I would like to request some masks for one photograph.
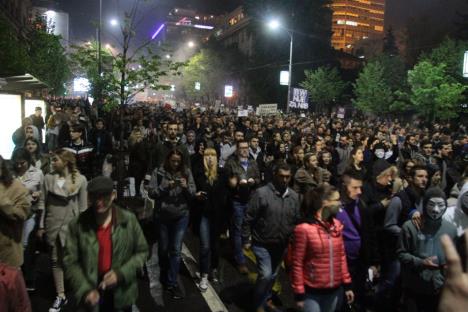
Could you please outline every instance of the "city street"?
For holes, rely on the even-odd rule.
[[[234,312],[249,311],[249,305],[251,297],[252,284],[255,278],[255,265],[251,259],[248,264],[250,272],[248,276],[240,275],[231,261],[232,257],[230,253],[231,247],[229,240],[222,240],[222,258],[220,262],[219,274],[220,282],[216,284],[210,283],[216,293],[215,297],[210,293],[211,289],[203,294],[197,288],[197,278],[191,275],[197,273],[198,239],[189,229],[186,236],[185,243],[186,248],[183,248],[183,260],[185,265],[181,268],[180,281],[186,296],[183,300],[174,300],[160,286],[154,301],[149,292],[149,284],[146,275],[139,278],[139,297],[137,301],[137,307],[140,312],[165,311],[221,312],[216,307],[224,307],[227,311]],[[47,312],[55,297],[54,286],[49,263],[46,255],[41,255],[39,259],[39,277],[36,291],[31,296],[33,312]],[[282,269],[279,280],[283,289],[279,297],[285,311],[294,311],[293,297],[286,274]],[[68,312],[75,311],[75,304],[72,299],[64,310]],[[69,299],[73,296],[68,294]]]

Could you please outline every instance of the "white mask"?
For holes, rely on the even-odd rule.
[[[375,152],[375,156],[380,159],[383,159],[385,155],[385,150],[381,149],[376,149]]]
[[[427,215],[433,220],[437,220],[440,219],[445,212],[447,207],[446,208],[446,203],[444,199],[440,197],[433,197],[427,202],[426,211]]]

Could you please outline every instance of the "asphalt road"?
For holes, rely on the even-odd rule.
[[[139,277],[139,295],[136,306],[140,312],[167,311],[181,311],[208,312],[212,311],[197,287],[197,278],[193,269],[198,267],[198,239],[189,229],[185,239],[185,245],[195,259],[190,258],[187,254],[183,254],[185,265],[181,266],[180,283],[186,298],[179,300],[174,300],[158,285],[153,299],[149,290],[149,284],[146,273]],[[232,312],[243,311],[250,311],[251,296],[253,284],[255,277],[255,265],[250,259],[248,265],[251,272],[249,275],[239,275],[232,261],[232,246],[229,240],[223,240],[221,244],[221,257],[219,272],[220,282],[212,285],[227,310]],[[38,272],[37,289],[30,297],[34,312],[47,312],[55,297],[55,292],[53,280],[50,268],[50,263],[46,255],[40,255],[38,262]],[[277,303],[282,305],[283,311],[294,311],[294,305],[292,293],[285,273],[282,269],[278,280],[282,286]],[[63,311],[75,311],[75,303],[71,299]],[[67,294],[70,299],[72,294]]]

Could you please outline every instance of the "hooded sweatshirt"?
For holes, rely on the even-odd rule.
[[[464,230],[468,228],[468,215],[463,211],[462,206],[462,199],[464,194],[468,192],[468,182],[466,182],[461,189],[455,206],[451,206],[447,208],[447,210],[442,218],[456,227],[458,235],[463,235]]]
[[[441,235],[446,234],[454,240],[456,237],[456,228],[441,217],[436,220],[431,219],[427,213],[427,204],[430,199],[438,197],[446,200],[444,192],[440,189],[436,188],[432,188],[426,192],[423,201],[423,225],[421,230],[418,230],[410,220],[403,225],[398,249],[397,253],[402,266],[401,274],[403,287],[419,294],[428,295],[438,294],[443,286],[445,279],[443,273],[443,267],[445,260],[440,241]],[[440,269],[428,269],[423,265],[423,261],[430,257],[434,257],[433,263],[440,265]]]

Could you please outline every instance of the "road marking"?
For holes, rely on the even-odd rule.
[[[228,312],[227,308],[222,301],[215,290],[212,286],[210,282],[208,284],[208,289],[204,292],[200,292],[212,312]],[[197,269],[198,271],[197,262],[190,251],[183,242],[182,249],[182,259],[193,279],[195,281],[197,280]],[[198,283],[194,282],[197,284],[197,290],[198,288]]]

